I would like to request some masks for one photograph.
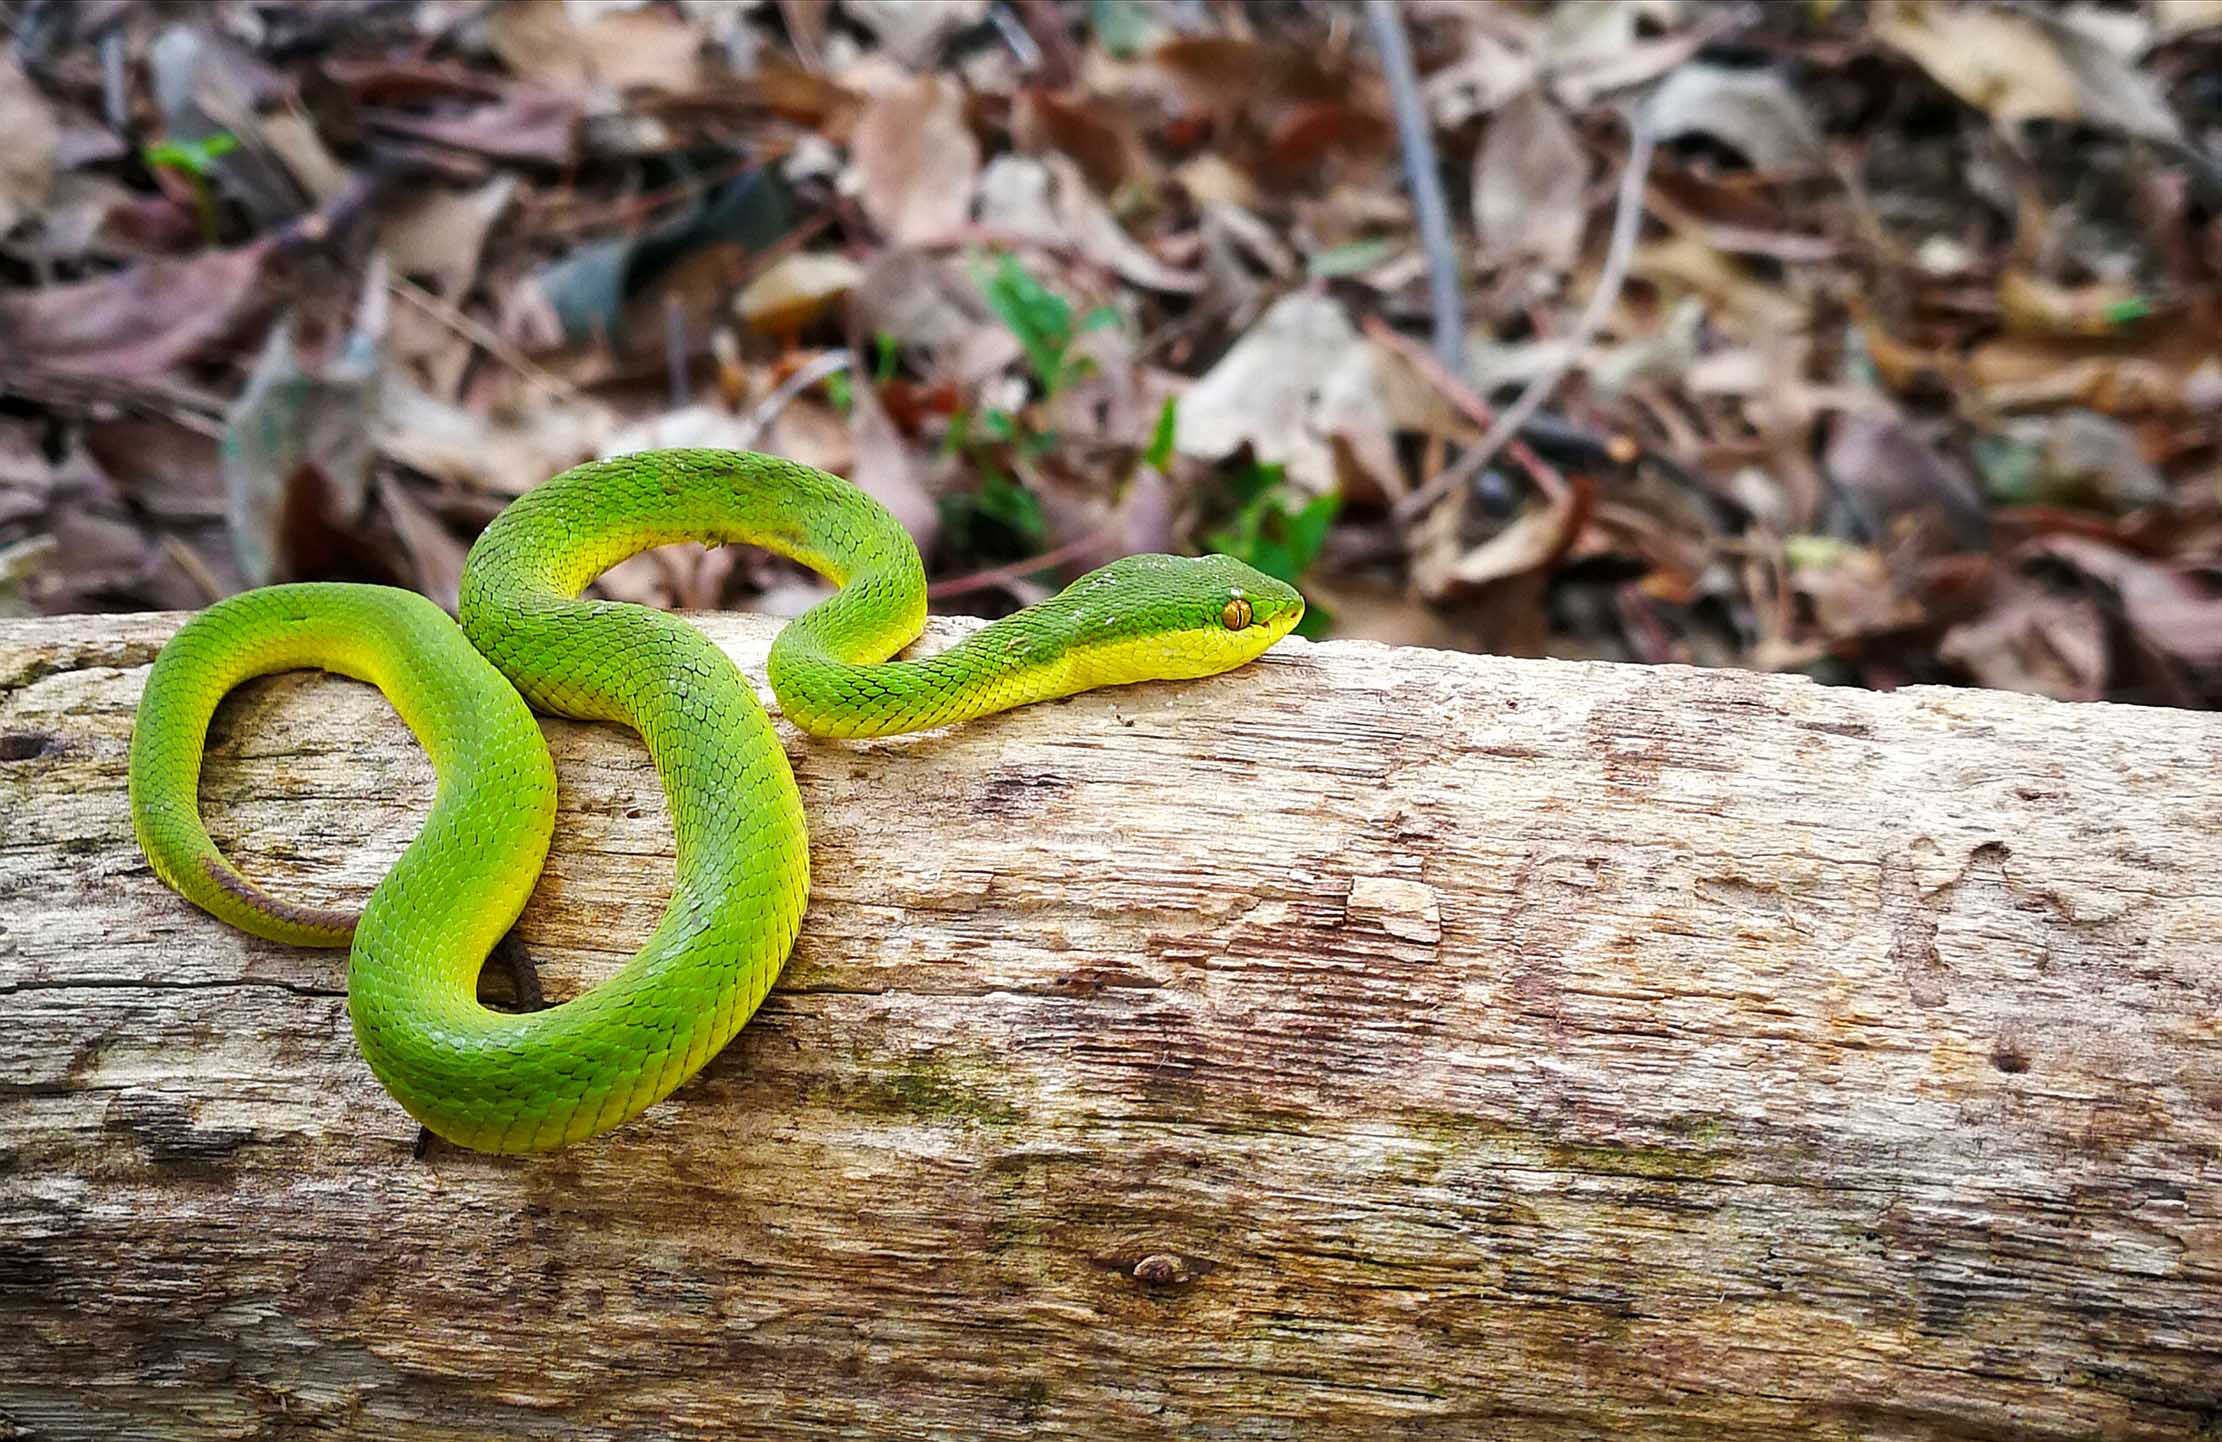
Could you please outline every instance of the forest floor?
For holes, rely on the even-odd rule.
[[[379,0],[169,6],[17,0],[0,6],[0,615],[194,606],[275,578],[390,580],[451,604],[470,537],[515,494],[591,456],[682,444],[769,450],[849,475],[894,510],[922,545],[939,609],[1006,612],[1127,551],[1225,549],[1304,586],[1312,632],[1484,651],[1747,667],[1883,688],[1931,680],[2196,707],[2222,699],[2222,1],[2121,4],[1273,3],[1016,0],[581,3]],[[814,578],[764,554],[670,547],[611,571],[606,594],[655,604],[794,612],[819,593]]]

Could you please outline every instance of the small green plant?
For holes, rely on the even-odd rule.
[[[1336,494],[1306,497],[1286,484],[1283,466],[1252,462],[1234,476],[1230,485],[1234,508],[1227,521],[1204,537],[1205,544],[1216,551],[1236,557],[1268,575],[1297,586],[1319,554],[1341,501]],[[1323,635],[1332,621],[1326,610],[1310,604],[1297,632],[1308,637]]]
[[[1118,323],[1118,311],[1107,305],[1097,306],[1075,320],[1071,303],[1036,279],[1015,257],[1005,254],[993,272],[979,277],[989,306],[1018,339],[1044,397],[1054,397],[1073,382],[1084,377],[1093,363],[1088,357],[1073,354],[1073,346],[1082,334]]]
[[[148,145],[142,149],[142,161],[152,170],[169,170],[186,176],[194,196],[196,209],[204,239],[214,241],[216,234],[215,194],[212,180],[218,159],[239,149],[238,138],[229,132],[221,131],[192,140],[169,140]]]

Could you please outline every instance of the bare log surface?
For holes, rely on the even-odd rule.
[[[542,1159],[429,1150],[357,1057],[344,1010],[344,956],[257,942],[192,909],[155,881],[131,839],[125,749],[145,669],[176,616],[0,622],[0,1435],[60,1439],[285,1437],[1192,1438],[2179,1438],[2222,1433],[2222,721],[2201,715],[1931,689],[1884,696],[1746,674],[1493,659],[1345,643],[1288,649],[1213,681],[1102,692],[917,739],[839,745],[785,733],[812,823],[814,891],[801,945],[761,1014],[694,1084],[621,1131]],[[202,799],[218,842],[275,891],[324,906],[360,898],[416,828],[432,775],[403,726],[367,687],[299,674],[249,685],[218,716]],[[554,857],[519,932],[556,998],[606,976],[655,921],[673,870],[664,800],[638,741],[617,729],[547,721],[565,792]],[[758,680],[774,622],[712,615],[698,620]]]

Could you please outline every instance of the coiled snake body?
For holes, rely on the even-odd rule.
[[[602,570],[648,547],[681,540],[762,545],[822,572],[841,589],[780,632],[767,671],[785,716],[816,735],[861,738],[922,730],[1109,684],[1206,676],[1242,665],[1289,632],[1304,611],[1296,591],[1228,557],[1129,556],[921,661],[886,660],[920,634],[925,614],[924,572],[913,542],[886,510],[839,477],[774,457],[736,452],[666,450],[588,464],[564,473],[512,503],[473,545],[463,573],[458,624],[423,596],[385,587],[323,583],[273,586],[229,598],[190,619],[158,656],[139,706],[130,749],[130,792],[136,833],[158,876],[192,902],[252,934],[299,945],[351,946],[347,1000],[359,1047],[389,1093],[432,1131],[471,1148],[508,1152],[551,1149],[615,1126],[671,1092],[725,1046],[761,1003],[798,934],[809,885],[804,814],[786,756],[754,693],[728,658],[683,619],[636,605],[578,599]],[[330,670],[378,685],[427,748],[439,780],[424,828],[355,914],[294,906],[267,894],[222,858],[197,815],[197,785],[208,723],[222,695],[249,677],[298,667]],[[555,816],[556,776],[531,709],[625,724],[643,737],[665,788],[677,838],[672,899],[652,936],[614,977],[578,997],[538,1013],[496,1013],[475,999],[485,957],[518,918],[546,856]]]

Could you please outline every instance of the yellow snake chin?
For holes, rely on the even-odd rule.
[[[423,597],[390,588],[331,584],[273,586],[227,599],[187,622],[151,669],[131,738],[130,789],[135,828],[155,873],[187,899],[242,930],[295,945],[349,945],[348,1006],[362,1053],[393,1098],[434,1132],[469,1147],[508,1152],[551,1149],[616,1126],[682,1085],[748,1021],[771,986],[798,932],[809,885],[801,798],[770,721],[732,662],[689,624],[659,611],[578,597],[599,571],[653,545],[682,540],[760,544],[824,573],[842,589],[780,632],[767,671],[784,713],[808,731],[839,737],[924,730],[1103,685],[1207,676],[1242,665],[1289,633],[1304,609],[1294,590],[1230,558],[1127,557],[930,658],[890,661],[923,627],[926,579],[914,544],[885,509],[840,478],[771,456],[668,450],[591,463],[556,477],[504,510],[470,551],[456,623]],[[226,692],[256,674],[321,667],[370,682],[386,694],[431,755],[440,783],[424,827],[354,918],[272,898],[222,857],[197,816],[196,788],[209,719]],[[484,958],[519,916],[545,858],[555,816],[555,775],[531,708],[634,728],[657,765],[676,828],[677,870],[671,903],[652,935],[614,977],[571,1001],[527,1015],[492,1012],[475,999]]]

